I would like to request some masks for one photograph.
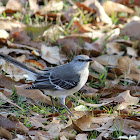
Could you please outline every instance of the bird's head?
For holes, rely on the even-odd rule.
[[[70,62],[73,63],[74,67],[78,68],[79,69],[83,69],[85,66],[87,68],[89,66],[89,62],[90,62],[93,60],[88,57],[90,56],[84,55],[79,55],[77,56]]]

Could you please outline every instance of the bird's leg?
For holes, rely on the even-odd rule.
[[[61,99],[61,103],[69,113],[70,113],[73,118],[74,116],[72,112],[71,112],[65,104],[65,97],[62,97]]]
[[[49,96],[51,100],[52,104],[52,111],[54,112],[58,112],[54,105],[53,99],[52,96]],[[43,90],[39,90],[44,94],[45,94]]]
[[[58,112],[56,108],[55,107],[52,96],[50,96],[50,97],[52,104],[52,111],[54,112]]]

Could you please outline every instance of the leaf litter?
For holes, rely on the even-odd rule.
[[[0,51],[13,57],[19,61],[37,70],[47,70],[55,66],[69,62],[75,55],[82,54],[88,55],[94,60],[89,67],[90,71],[88,81],[84,87],[78,92],[66,99],[66,103],[75,116],[71,117],[61,106],[59,99],[55,99],[54,103],[59,112],[52,112],[51,108],[52,104],[50,98],[38,90],[26,90],[25,88],[31,86],[32,80],[28,78],[26,73],[15,66],[8,63],[0,59],[0,68],[1,70],[0,77],[0,138],[7,139],[55,139],[66,140],[71,139],[82,140],[93,139],[100,140],[104,139],[108,140],[113,139],[139,139],[140,133],[140,120],[139,116],[140,108],[140,47],[139,28],[140,24],[138,14],[138,10],[139,4],[135,1],[131,3],[122,1],[108,1],[100,3],[96,0],[88,0],[80,2],[56,0],[50,0],[46,2],[42,0],[39,1],[29,0],[29,4],[25,1],[16,0],[14,6],[12,0],[0,1]]]

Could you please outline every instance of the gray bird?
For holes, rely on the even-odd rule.
[[[24,64],[19,62],[11,57],[2,53],[0,53],[0,58],[1,58],[23,69],[31,76],[34,81],[34,82],[31,87],[25,88],[28,89],[38,89],[42,91],[45,95],[50,95],[52,103],[54,106],[53,102],[52,97],[60,97],[61,99],[61,103],[67,110],[72,116],[74,116],[72,113],[65,104],[65,100],[66,96],[70,95],[78,91],[84,86],[87,81],[89,73],[89,68],[88,70],[89,64],[89,62],[93,60],[86,55],[79,55],[77,56],[69,63],[55,67],[47,71],[43,71],[35,70],[29,67]]]

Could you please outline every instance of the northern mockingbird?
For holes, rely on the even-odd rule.
[[[0,58],[1,58],[23,69],[31,76],[34,81],[34,82],[31,87],[25,88],[28,89],[38,89],[42,91],[45,95],[50,95],[52,103],[53,105],[52,97],[60,97],[61,99],[61,103],[67,110],[72,116],[74,116],[72,113],[65,104],[65,100],[66,96],[70,95],[78,91],[84,86],[87,81],[89,73],[89,68],[88,70],[89,64],[89,62],[93,60],[86,55],[79,55],[77,56],[69,63],[55,67],[47,71],[43,71],[35,70],[16,60],[9,56],[2,53],[0,53]]]

